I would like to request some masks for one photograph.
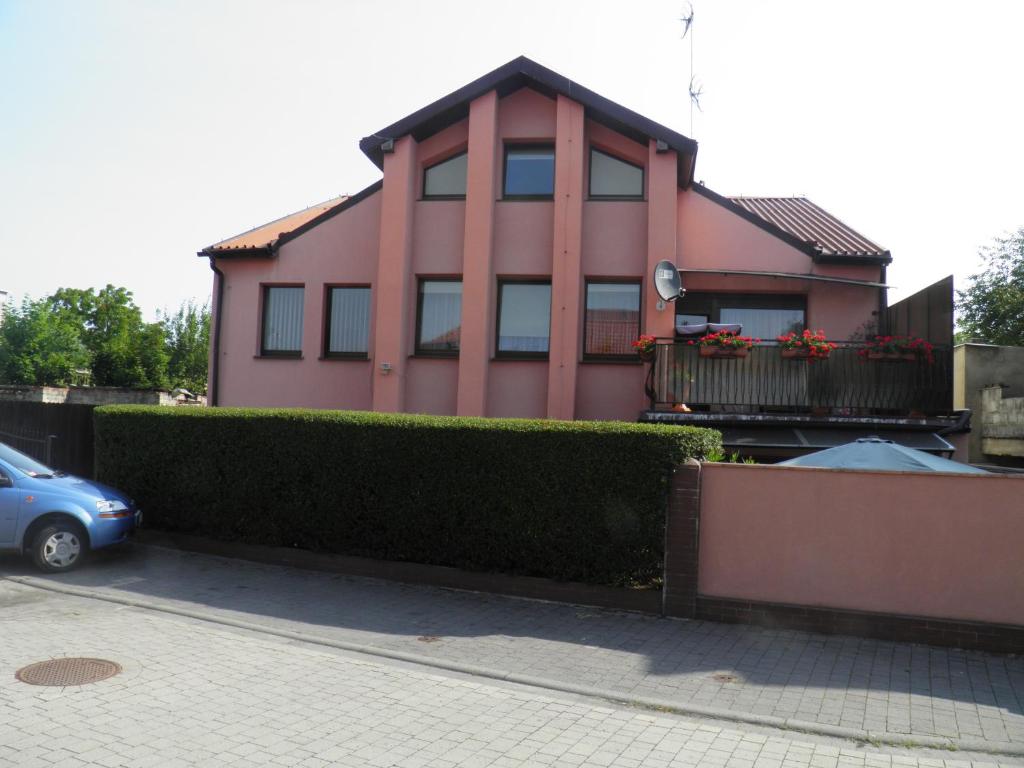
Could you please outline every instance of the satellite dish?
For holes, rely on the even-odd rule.
[[[656,291],[662,300],[672,302],[685,295],[685,290],[682,286],[677,267],[671,261],[663,260],[656,265],[654,272],[654,283]]]

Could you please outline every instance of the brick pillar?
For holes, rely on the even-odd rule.
[[[695,619],[698,588],[698,565],[701,464],[690,458],[686,463],[678,467],[671,481],[666,523],[664,563],[664,578],[662,592],[662,613],[666,616]]]

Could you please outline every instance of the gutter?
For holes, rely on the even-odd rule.
[[[208,391],[207,395],[209,405],[218,406],[218,381],[219,359],[222,307],[224,291],[224,273],[217,267],[214,253],[199,253],[208,257],[210,266],[215,275],[216,292],[213,335],[211,341],[211,359],[208,374]]]

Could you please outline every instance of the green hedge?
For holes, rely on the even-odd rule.
[[[97,477],[133,496],[144,511],[148,527],[227,540],[607,584],[647,584],[660,575],[668,478],[675,465],[720,447],[720,434],[706,429],[626,423],[464,418],[314,410],[106,406],[95,410]]]

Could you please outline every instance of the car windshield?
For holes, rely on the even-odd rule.
[[[36,460],[16,450],[5,444],[0,443],[0,460],[10,464],[16,469],[32,477],[48,478],[61,474]]]

